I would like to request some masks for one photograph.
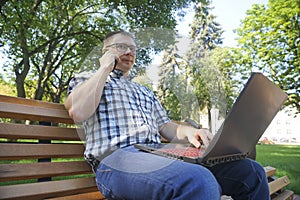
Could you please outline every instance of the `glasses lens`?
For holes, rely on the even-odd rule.
[[[131,52],[135,54],[136,52],[136,47],[132,45],[128,45],[119,43],[120,44],[116,44],[116,48],[119,52],[123,52],[122,53],[127,51],[128,49],[129,48]]]
[[[124,44],[116,44],[116,46],[117,50],[121,52],[125,52],[128,48],[128,46]]]

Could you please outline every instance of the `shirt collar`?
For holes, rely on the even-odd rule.
[[[112,78],[118,78],[119,79],[123,76],[124,76],[123,72],[117,69],[113,70],[110,74]]]

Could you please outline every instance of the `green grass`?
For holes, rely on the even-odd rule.
[[[287,186],[287,189],[294,191],[295,194],[300,194],[300,186],[299,188],[300,182],[300,146],[294,145],[257,145],[257,156],[256,160],[264,166],[271,166],[276,168],[276,176],[279,177],[286,175],[290,180],[291,183]]]

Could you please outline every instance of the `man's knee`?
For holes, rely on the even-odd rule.
[[[244,160],[228,163],[223,164],[212,167],[211,170],[217,178],[222,188],[223,193],[231,196],[235,199],[259,199],[259,196],[264,197],[263,199],[268,199],[269,192],[267,180],[264,169],[260,164],[253,160],[249,159],[244,159]]]

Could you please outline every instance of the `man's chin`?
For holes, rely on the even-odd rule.
[[[127,74],[130,70],[132,68],[123,68],[125,67],[119,68],[118,67],[116,69],[120,70],[120,71],[124,73],[122,74]]]
[[[117,67],[117,69],[118,69],[124,73],[124,74],[129,72],[131,69],[133,65],[129,64],[122,64],[122,65]]]

